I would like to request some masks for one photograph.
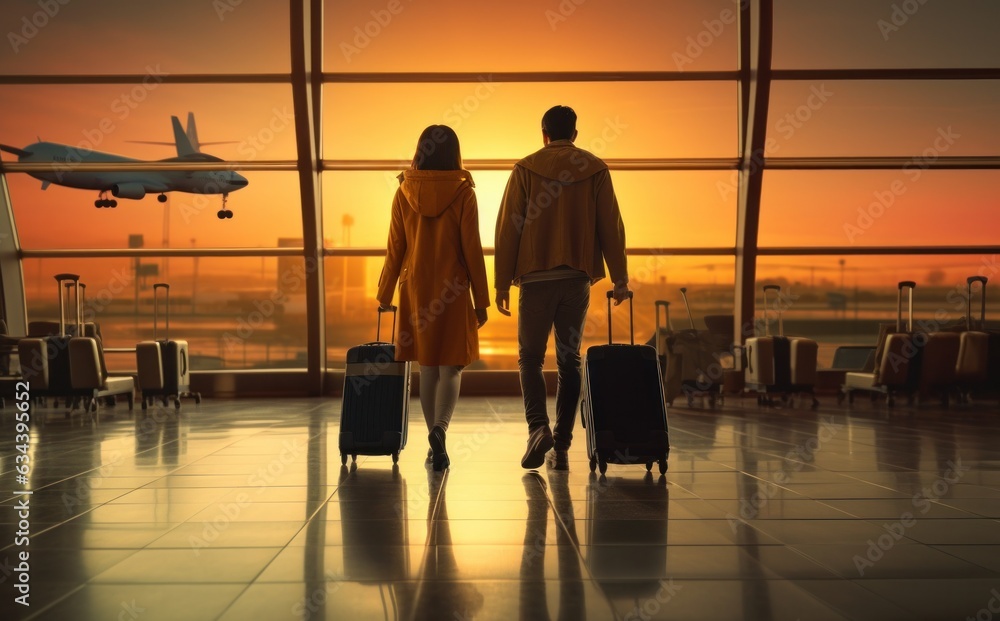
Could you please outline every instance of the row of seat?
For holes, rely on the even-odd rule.
[[[997,352],[990,352],[991,336],[985,332],[972,330],[901,333],[895,333],[891,325],[885,324],[880,327],[877,344],[863,370],[846,373],[840,396],[852,402],[855,391],[886,394],[887,405],[893,405],[895,396],[901,394],[906,396],[911,403],[915,399],[922,400],[938,395],[945,406],[953,396],[958,396],[960,401],[968,401],[971,395],[996,392],[1000,379],[997,369],[991,369],[991,358],[997,357]]]
[[[71,400],[85,399],[86,411],[96,412],[99,400],[108,397],[126,396],[129,410],[133,409],[135,384],[131,376],[110,376],[107,369],[99,326],[94,323],[85,323],[81,336],[74,336],[81,331],[70,325],[69,336],[58,336],[59,324],[30,325],[29,330],[33,335],[19,340],[17,347],[22,379],[30,383],[30,393],[32,397],[53,397]],[[57,331],[36,337],[40,331],[53,328]]]

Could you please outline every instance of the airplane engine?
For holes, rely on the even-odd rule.
[[[114,196],[119,198],[136,199],[142,199],[145,195],[146,191],[144,187],[141,183],[123,183],[113,185],[111,191]]]

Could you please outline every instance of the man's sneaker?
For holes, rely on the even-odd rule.
[[[526,452],[522,458],[521,463],[522,467],[528,469],[536,469],[543,465],[545,459],[545,455],[554,445],[553,435],[547,426],[537,428],[531,432],[528,439]]]
[[[568,449],[554,448],[556,449],[547,455],[547,464],[549,468],[554,470],[565,471],[569,469],[568,456]]]

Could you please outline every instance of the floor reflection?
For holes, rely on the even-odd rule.
[[[448,472],[440,473],[427,469],[427,476],[430,501],[427,512],[428,537],[421,566],[415,583],[407,584],[400,598],[402,619],[439,619],[458,620],[475,619],[484,606],[485,597],[474,582],[461,580],[461,573],[456,557],[447,508],[447,490]]]
[[[625,618],[640,618],[647,602],[656,601],[669,577],[667,558],[669,495],[665,477],[655,478],[647,472],[642,478],[591,476],[586,489],[587,545],[584,554],[588,570],[601,589],[619,611],[629,611]]]
[[[528,508],[520,571],[521,582],[519,595],[518,618],[522,621],[550,619],[547,594],[548,583],[545,579],[545,557],[551,546],[547,545],[550,509],[545,480],[539,473],[531,472],[523,476],[522,481],[524,486]],[[556,538],[555,552],[558,564],[558,585],[559,593],[557,619],[561,621],[581,620],[587,618],[580,561],[577,551],[579,543],[576,531],[576,523],[568,481],[569,472],[549,471],[548,481],[552,496],[552,507],[554,511]]]
[[[330,399],[211,401],[177,412],[159,408],[89,424],[55,411],[32,428],[31,515],[31,611],[12,609],[11,578],[1,568],[15,565],[17,517],[9,484],[0,504],[0,619],[79,620],[129,618],[123,600],[144,609],[140,620],[365,619],[475,621],[807,619],[972,619],[988,607],[1000,573],[1000,433],[994,417],[925,407],[888,416],[870,409],[821,405],[818,411],[766,410],[734,400],[710,412],[675,408],[671,420],[673,445],[667,477],[646,476],[641,468],[611,465],[606,477],[591,477],[583,447],[573,447],[569,472],[545,469],[527,475],[516,463],[525,443],[520,399],[464,398],[449,435],[476,438],[476,445],[445,475],[429,472],[418,447],[405,451],[396,468],[387,457],[364,457],[355,468],[341,468],[328,431],[337,427],[338,403]],[[14,434],[10,415],[0,417],[0,473],[13,478]]]

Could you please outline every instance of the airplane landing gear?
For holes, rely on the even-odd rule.
[[[163,203],[167,202],[167,197],[164,193],[160,193],[157,197],[158,202]]]
[[[99,193],[99,197],[94,203],[95,207],[100,208],[113,208],[117,207],[117,201],[114,199],[106,199],[107,191],[103,191]]]
[[[233,212],[227,209],[226,205],[228,197],[228,193],[222,193],[222,209],[216,213],[220,220],[225,219],[231,219],[233,216]]]

